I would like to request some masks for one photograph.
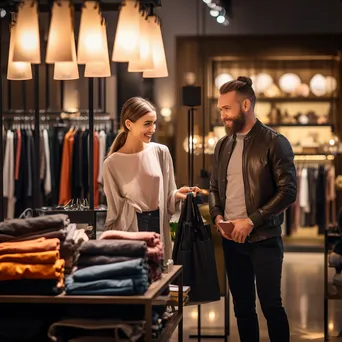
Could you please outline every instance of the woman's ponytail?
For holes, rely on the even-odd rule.
[[[107,157],[108,157],[115,152],[117,152],[125,143],[127,138],[128,132],[124,130],[117,135],[117,136],[111,146],[107,155]]]

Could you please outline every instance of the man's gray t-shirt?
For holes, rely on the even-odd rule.
[[[242,156],[244,144],[244,138],[248,132],[246,133],[237,133],[235,147],[233,151],[228,165],[227,172],[226,202],[225,207],[224,220],[232,220],[244,218],[248,217],[246,209],[245,198],[245,193],[242,170]]]

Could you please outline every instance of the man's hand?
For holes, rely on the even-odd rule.
[[[252,231],[254,226],[250,219],[246,218],[247,219],[239,219],[230,221],[234,224],[234,229],[231,235],[232,238],[235,242],[240,243],[244,243],[247,237]]]
[[[215,225],[222,237],[229,240],[232,240],[229,236],[225,234],[225,233],[221,228],[219,225],[219,223],[224,222],[224,218],[220,215],[218,215],[215,219]]]
[[[176,197],[183,199],[186,199],[186,194],[190,192],[193,192],[194,197],[196,197],[197,193],[203,191],[198,187],[197,186],[193,187],[184,186],[179,189],[178,189],[176,193]]]

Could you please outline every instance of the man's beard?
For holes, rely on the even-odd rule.
[[[231,127],[225,126],[227,134],[229,135],[238,133],[242,131],[245,125],[246,121],[246,116],[242,109],[241,107],[238,116],[234,119],[232,121],[232,125]]]

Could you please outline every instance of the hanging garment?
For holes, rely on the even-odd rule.
[[[80,163],[82,150],[81,145],[81,139],[82,133],[81,129],[78,129],[75,134],[74,137],[74,144],[72,154],[71,178],[71,196],[75,201],[78,197],[79,199],[81,198],[82,186],[82,181],[80,171],[81,173]]]
[[[27,130],[27,153],[28,159],[27,157],[28,171],[28,175],[27,192],[27,196],[32,198],[33,194],[33,171],[35,167],[34,152],[34,144],[33,135],[31,130]]]
[[[5,156],[3,167],[3,195],[7,200],[7,211],[6,218],[10,219],[14,218],[15,193],[14,192],[15,188],[14,169],[14,133],[8,129],[7,134]]]
[[[99,161],[98,159],[99,169],[97,181],[98,183],[103,184],[103,163],[105,158],[106,146],[106,134],[104,130],[101,130],[99,134]]]
[[[18,178],[15,183],[15,195],[16,199],[15,206],[15,217],[19,217],[22,212],[28,207],[27,202],[27,197],[28,169],[27,158],[28,160],[27,151],[27,135],[26,130],[22,129],[20,133],[21,135],[20,158],[19,163],[20,166],[19,171]],[[19,142],[19,137],[18,140]]]
[[[88,143],[89,131],[90,130],[86,129],[83,134],[82,137],[82,178],[83,196],[84,198],[88,198],[89,194],[89,152]]]
[[[72,158],[72,154],[74,143],[74,136],[76,132],[74,130],[70,129],[66,134],[64,138],[63,150],[61,170],[60,188],[59,205],[63,205],[67,203],[71,198],[71,176]]]
[[[336,216],[337,218],[336,210],[336,206],[335,199],[336,201],[335,179],[335,168],[332,164],[326,171],[326,185],[325,189],[326,203],[326,228],[329,224],[337,222],[336,221]]]
[[[308,179],[309,193],[310,213],[308,213],[307,218],[307,226],[313,227],[316,223],[316,182],[318,173],[317,169],[313,168],[309,168],[308,171]]]
[[[310,211],[309,193],[308,176],[308,172],[307,168],[303,168],[301,173],[300,196],[300,207],[303,208],[304,213],[309,213]]]
[[[67,130],[63,127],[57,127],[59,126],[53,128],[52,139],[52,146],[51,153],[53,164],[52,162],[53,167],[51,167],[54,173],[54,178],[53,176],[54,181],[53,185],[52,204],[58,204],[59,202],[60,185],[61,171],[62,164],[63,146],[64,138]]]
[[[16,164],[15,173],[15,180],[18,180],[19,178],[19,171],[20,165],[21,151],[22,143],[21,130],[19,129],[16,130],[17,138],[16,155],[16,161],[15,166]]]
[[[99,137],[97,132],[94,132],[94,151],[93,160],[94,176],[93,180],[94,194],[94,206],[95,208],[98,207],[99,201],[99,196],[98,185],[97,180],[99,172]]]
[[[45,195],[49,195],[51,192],[52,188],[51,184],[50,157],[49,140],[48,133],[46,129],[44,129],[43,132],[44,148],[45,166],[46,166],[45,170],[45,174],[44,187]]]
[[[326,207],[325,190],[326,185],[325,184],[326,179],[325,178],[325,170],[323,165],[319,165],[316,188],[316,222],[318,226],[318,230],[319,234],[324,234],[325,224]]]

